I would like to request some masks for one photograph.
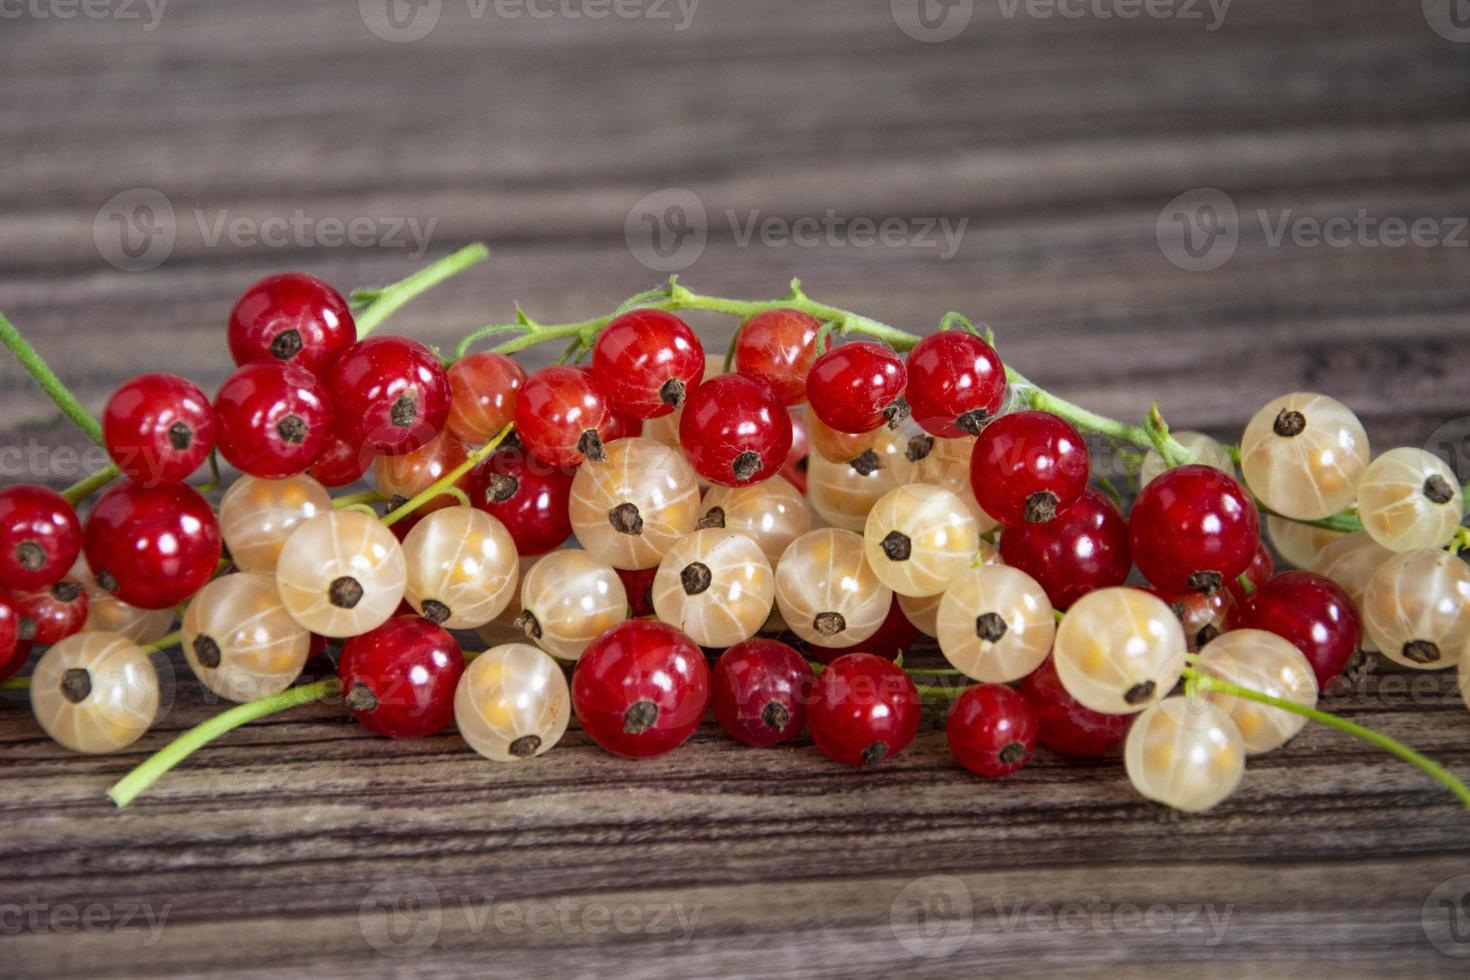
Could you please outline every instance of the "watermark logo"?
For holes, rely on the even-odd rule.
[[[964,32],[972,20],[975,10],[974,0],[890,0],[890,9],[893,20],[904,34],[916,41],[923,43],[940,43],[954,39]]]
[[[1183,270],[1195,272],[1209,271],[1220,268],[1234,255],[1239,239],[1239,220],[1236,206],[1228,194],[1216,188],[1195,188],[1176,197],[1163,208],[1156,219],[1155,234],[1160,251],[1170,263]]]
[[[141,22],[143,32],[151,32],[159,26],[169,0],[0,0],[0,21],[26,19],[41,21],[68,21],[80,18],[90,20],[112,20],[124,22]]]
[[[99,902],[80,904],[63,902],[51,903],[32,897],[23,902],[0,902],[0,935],[106,935],[127,932],[144,932],[142,946],[149,949],[159,943],[172,908],[171,902],[156,906],[149,903],[131,903],[111,904]]]
[[[708,216],[702,199],[692,191],[680,186],[657,190],[639,199],[630,210],[625,220],[625,241],[632,256],[641,264],[654,272],[665,273],[679,272],[692,266],[704,252],[708,239]]]
[[[442,12],[442,0],[359,0],[359,11],[362,21],[372,34],[385,41],[396,43],[409,43],[423,39],[437,26]]]
[[[552,19],[602,21],[610,18],[670,23],[675,33],[682,33],[690,28],[701,0],[464,0],[467,16],[476,22],[491,17],[497,20],[514,21],[525,19],[543,21]],[[443,12],[443,0],[359,0],[359,15],[371,33],[383,40],[395,43],[408,43],[424,39],[438,26]]]
[[[162,264],[172,252],[177,238],[177,226],[173,205],[162,192],[151,188],[132,188],[118,193],[103,204],[94,217],[93,240],[103,260],[121,271],[136,272],[152,270]]]
[[[1470,416],[1462,416],[1446,421],[1433,431],[1422,447],[1446,462],[1462,483],[1470,480]]]
[[[1421,909],[1421,923],[1426,937],[1441,953],[1454,958],[1470,958],[1470,875],[1461,875],[1442,881],[1430,892]]]
[[[1457,43],[1470,43],[1470,0],[1421,0],[1423,14],[1431,30],[1444,39]]]
[[[405,876],[384,880],[369,890],[359,906],[358,923],[360,932],[370,946],[382,955],[392,958],[411,958],[422,954],[432,947],[437,940],[442,924],[442,910],[439,892],[432,882],[421,876]]]
[[[974,907],[971,893],[963,881],[953,876],[938,874],[923,877],[909,883],[897,895],[890,908],[890,927],[895,938],[903,948],[914,955],[932,958],[947,957],[960,949],[970,940],[974,927]]]
[[[1057,18],[1068,20],[1094,19],[1099,20],[1134,20],[1144,18],[1156,20],[1201,21],[1207,34],[1222,27],[1232,0],[997,0],[1002,17],[1010,21],[1020,13],[1031,19],[1042,20]]]

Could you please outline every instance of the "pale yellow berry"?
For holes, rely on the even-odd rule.
[[[277,590],[288,611],[303,627],[322,636],[343,638],[363,634],[386,622],[396,611],[405,591],[406,565],[402,549],[391,531],[376,519],[360,511],[338,510],[321,514],[299,525],[286,541],[277,566]]]
[[[1458,557],[1438,549],[1421,549],[1396,555],[1384,562],[1368,582],[1360,609],[1365,630],[1385,656],[1405,666],[1429,670],[1452,666],[1470,636],[1470,568]]]
[[[1224,633],[1207,644],[1200,652],[1199,670],[1203,673],[1246,689],[1313,708],[1318,700],[1318,686],[1313,668],[1304,655],[1288,641],[1270,632],[1254,629],[1239,629]],[[1299,732],[1308,720],[1305,716],[1227,693],[1204,691],[1201,695],[1227,712],[1236,725],[1247,754],[1265,753],[1279,747]]]
[[[662,560],[652,586],[652,603],[659,619],[682,630],[700,646],[726,648],[754,636],[769,617],[775,597],[774,574],[760,547],[748,536],[731,530],[710,527],[696,532],[676,544]]]
[[[1391,450],[1376,459],[1368,467],[1358,488],[1358,512],[1365,529],[1378,543],[1395,552],[1442,547],[1451,539],[1459,527],[1463,514],[1462,490],[1454,473],[1440,458],[1424,450],[1404,447]]]
[[[633,570],[655,567],[676,541],[693,531],[700,515],[698,483],[694,471],[682,453],[645,438],[619,439],[607,444],[605,462],[587,462],[578,468],[571,488],[570,517],[578,542],[591,555],[617,568]]]
[[[1004,566],[984,566],[963,572],[943,591],[937,615],[938,643],[948,662],[968,676],[984,683],[1007,683],[1030,674],[1047,658],[1056,630],[1054,610],[1044,590],[1026,573]]]
[[[1111,587],[1089,593],[1071,606],[1058,628],[1054,643],[1054,658],[1060,681],[1068,692],[1084,706],[1103,713],[1124,714],[1136,712],[1168,695],[1181,676],[1187,646],[1180,622],[1167,604],[1153,595],[1130,587]]]
[[[298,678],[310,654],[311,636],[287,613],[271,576],[242,572],[224,576],[206,585],[189,604],[183,620],[182,649],[197,679],[216,695],[232,701],[246,702],[281,692]]]
[[[36,720],[49,737],[72,751],[93,754],[116,752],[131,745],[149,729],[157,714],[160,702],[159,679],[146,651],[120,635],[100,632],[78,633],[50,647],[37,663],[31,675],[30,700]]]
[[[547,752],[562,738],[569,724],[571,709],[569,688],[561,668],[543,651],[522,642],[493,647],[475,657],[461,676],[455,694],[455,720],[462,737],[480,755],[497,762],[521,761]]]
[[[1321,549],[1311,570],[1328,578],[1348,593],[1357,608],[1362,609],[1365,590],[1374,573],[1395,554],[1376,542],[1365,532],[1356,532],[1336,538]],[[1362,649],[1375,653],[1378,648],[1365,631],[1360,641]]]
[[[970,458],[977,438],[968,436],[951,439],[939,439],[926,434],[919,434],[911,437],[904,454],[911,464],[904,482],[932,484],[948,490],[960,498],[975,519],[980,533],[985,534],[999,526],[998,522],[983,510],[975,499],[970,476]]]
[[[701,507],[700,528],[725,528],[745,534],[759,545],[770,563],[775,563],[791,542],[812,528],[811,508],[800,492],[781,476],[774,476],[759,483],[735,488],[716,486],[706,492]]]
[[[776,601],[784,620],[799,637],[820,647],[837,648],[854,645],[872,636],[885,619],[892,601],[892,592],[876,576],[865,561],[863,539],[855,533],[834,528],[813,530],[793,541],[779,561],[776,570]]]
[[[227,490],[220,503],[219,516],[220,529],[233,564],[242,571],[273,574],[286,539],[299,524],[332,509],[331,497],[323,486],[305,474],[281,479],[263,479],[244,475]]]
[[[513,539],[498,519],[473,507],[453,506],[430,513],[412,528],[402,544],[407,568],[405,597],[412,607],[429,620],[450,629],[468,629],[486,624],[502,613],[517,592],[519,562]]]
[[[941,592],[930,596],[915,597],[896,594],[899,606],[905,617],[920,633],[932,637],[937,637],[937,621],[939,605],[945,593]],[[1004,564],[997,548],[982,539],[972,564],[976,567],[987,566],[1000,566]]]
[[[628,605],[625,587],[613,567],[578,549],[565,549],[547,553],[534,563],[523,578],[521,590],[522,611],[516,620],[525,634],[545,651],[563,660],[576,660],[590,643],[605,630],[628,618]]]
[[[1267,532],[1271,542],[1287,563],[1297,568],[1310,569],[1314,566],[1321,551],[1329,544],[1343,537],[1345,532],[1305,524],[1272,515],[1266,517]]]
[[[1137,718],[1129,731],[1124,750],[1125,768],[1134,787],[1144,797],[1185,812],[1202,812],[1220,803],[1236,790],[1244,771],[1245,750],[1239,730],[1224,710],[1202,698],[1172,697],[1150,707]]]
[[[1235,466],[1229,450],[1211,437],[1203,433],[1185,430],[1172,433],[1176,441],[1186,449],[1194,453],[1199,464],[1212,467],[1234,476]],[[1146,485],[1169,468],[1159,452],[1151,449],[1146,454],[1141,464],[1138,476],[1140,488]]]
[[[882,496],[907,480],[912,464],[906,457],[907,440],[886,428],[881,430],[869,457],[863,457],[856,464],[833,462],[813,453],[809,458],[807,476],[807,498],[818,515],[834,527],[860,532],[864,529],[868,513]]]
[[[1369,458],[1369,441],[1360,421],[1344,404],[1324,395],[1299,391],[1273,400],[1256,413],[1243,434],[1241,445],[1241,470],[1250,489],[1271,510],[1297,520],[1324,519],[1352,505]]]
[[[864,533],[865,555],[870,567],[883,583],[900,594],[921,596],[942,593],[952,579],[970,567],[981,543],[976,523],[959,497],[947,490],[927,484],[908,484],[891,490],[874,505],[867,518]]]
[[[121,635],[135,644],[146,645],[160,640],[171,631],[176,616],[175,609],[147,610],[132,606],[96,586],[95,581],[83,558],[79,556],[66,577],[84,586],[88,596],[88,613],[82,632],[100,632]]]

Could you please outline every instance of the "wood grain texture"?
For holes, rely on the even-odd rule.
[[[234,295],[260,274],[297,267],[347,287],[392,281],[420,265],[407,248],[210,243],[213,221],[283,217],[434,221],[428,257],[485,239],[495,259],[399,312],[392,328],[443,345],[521,304],[543,321],[593,316],[660,278],[630,253],[623,226],[640,197],[674,185],[695,191],[709,215],[709,245],[682,277],[704,291],[767,298],[799,274],[812,295],[920,331],[954,308],[994,327],[1006,357],[1040,383],[1103,412],[1136,417],[1157,397],[1175,425],[1235,434],[1257,404],[1284,390],[1312,386],[1353,403],[1378,446],[1450,442],[1469,434],[1470,283],[1464,246],[1273,246],[1266,230],[1283,215],[1429,218],[1445,229],[1470,212],[1470,49],[1439,38],[1411,0],[1297,4],[1235,0],[1217,31],[1194,19],[1040,18],[984,0],[959,38],[929,45],[905,36],[882,0],[702,0],[685,32],[657,19],[473,16],[462,0],[443,0],[439,27],[418,43],[386,43],[368,31],[354,3],[169,3],[156,29],[119,19],[6,19],[0,41],[0,305],[94,409],[121,379],[145,369],[176,369],[212,389],[229,370],[221,329]],[[1242,791],[1211,814],[1172,821],[1132,794],[1116,760],[1077,765],[1046,754],[1005,782],[979,783],[951,762],[937,727],[876,774],[831,765],[806,742],[771,753],[737,748],[708,723],[681,752],[635,765],[598,752],[578,729],[535,766],[490,767],[451,734],[410,744],[376,740],[323,704],[245,728],[196,756],[123,813],[104,801],[105,787],[173,735],[215,713],[176,658],[177,693],[158,729],[120,757],[77,758],[40,736],[21,695],[0,694],[0,805],[8,839],[0,876],[5,975],[498,976],[690,975],[1336,977],[1464,976],[1464,964],[1429,943],[1435,885],[1470,871],[1466,815],[1411,769],[1323,729],[1251,763]],[[1404,739],[1461,773],[1470,772],[1470,720],[1449,678],[1381,671],[1327,699],[1325,707]],[[66,484],[98,462],[16,367],[0,365],[0,476]],[[743,244],[737,232],[752,219],[826,215],[968,221],[959,249]],[[1166,260],[1155,233],[1162,208],[1200,186],[1225,190],[1242,215],[1237,252],[1214,272],[1187,273]],[[127,274],[104,262],[93,220],[113,194],[155,187],[175,209],[176,244],[156,270]],[[711,349],[722,349],[730,323],[700,321]]]

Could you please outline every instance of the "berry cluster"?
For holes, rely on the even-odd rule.
[[[454,722],[473,749],[496,762],[528,759],[554,748],[574,715],[597,745],[626,758],[657,756],[686,742],[707,712],[740,743],[772,747],[806,733],[837,762],[871,767],[906,750],[929,702],[947,706],[947,741],[961,766],[986,778],[1015,772],[1039,744],[1067,756],[1121,755],[1141,794],[1188,812],[1219,804],[1240,782],[1246,756],[1280,747],[1312,716],[1318,694],[1365,641],[1399,663],[1429,670],[1470,657],[1470,571],[1462,560],[1462,487],[1432,453],[1398,448],[1370,462],[1364,429],[1345,406],[1320,394],[1287,394],[1255,414],[1235,451],[1197,433],[1170,434],[1155,409],[1139,427],[1104,419],[1043,392],[1004,364],[990,340],[954,314],[923,340],[805,298],[759,304],[697,296],[677,284],[636,297],[615,316],[552,328],[529,320],[472,334],[451,360],[405,337],[368,336],[350,303],[322,281],[292,273],[254,284],[233,307],[226,338],[238,368],[212,400],[182,377],[150,373],[125,382],[108,402],[101,431],[115,468],[64,495],[33,485],[0,490],[0,659],[11,675],[36,645],[49,646],[31,673],[32,708],[48,735],[78,752],[120,751],[149,729],[160,699],[149,657],[183,603],[182,653],[201,683],[252,717],[335,690],[364,727],[394,739],[431,736]],[[1136,465],[1137,497],[1125,518],[1108,480],[1094,477],[1087,434],[1118,444]],[[734,313],[743,319],[727,358],[708,357],[678,309]],[[217,452],[241,473],[216,506],[186,481]],[[528,374],[508,355],[554,338],[572,341],[557,363]],[[188,750],[166,749],[113,794],[123,803]],[[292,689],[310,658],[340,644],[335,679]],[[919,633],[933,636],[949,667],[903,665]],[[1262,515],[1280,553],[1306,570],[1277,574],[1261,537]],[[453,631],[475,630],[490,649],[465,655]],[[119,477],[81,521],[72,504]],[[490,333],[518,334],[489,353],[466,349]],[[375,490],[331,497],[370,470]]]

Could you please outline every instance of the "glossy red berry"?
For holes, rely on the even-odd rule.
[[[760,482],[776,474],[785,466],[792,439],[790,415],[767,383],[738,373],[711,378],[693,391],[686,402],[679,426],[680,444],[693,467],[706,480],[724,486],[741,486]]]
[[[607,630],[587,647],[577,662],[571,686],[574,711],[590,737],[608,751],[628,758],[646,758],[669,752],[689,738],[700,722],[710,698],[710,674],[702,651],[687,635],[672,626],[653,620],[628,620]]]
[[[342,352],[325,373],[326,389],[337,418],[338,429],[344,437],[379,454],[401,454],[419,448],[439,433],[447,421],[450,403],[450,388],[447,374],[437,356],[424,345],[402,337],[381,336],[357,342]]]
[[[906,395],[913,419],[927,432],[944,439],[978,435],[1000,410],[1005,398],[1006,378],[1003,364],[993,347],[980,338],[963,331],[947,331],[933,334],[918,342],[907,356],[908,383]]]
[[[1127,524],[1110,499],[1097,489],[1088,486],[1080,498],[1053,520],[1043,523],[1024,523],[1008,526],[1002,532],[999,549],[1005,563],[1027,573],[1039,583],[1056,609],[1065,609],[1088,592],[1125,583],[1132,564]]]
[[[12,593],[16,610],[20,617],[20,631],[22,639],[44,646],[50,646],[82,630],[89,610],[89,597],[84,587],[77,582],[64,580],[48,588]]]
[[[734,367],[738,373],[757,378],[769,384],[783,404],[790,406],[799,404],[807,400],[807,377],[816,358],[815,340],[822,323],[811,315],[792,309],[777,309],[759,313],[747,319],[739,329],[734,355]]]
[[[288,273],[270,276],[252,285],[241,295],[230,315],[228,337],[231,354],[237,366],[264,361],[290,362],[315,373],[323,371],[332,360],[356,340],[356,327],[347,303],[341,295],[320,279],[302,273]]]
[[[904,671],[888,660],[866,653],[853,653],[834,661],[820,674],[808,712],[808,726],[819,749],[836,761],[851,765],[871,767],[903,751],[913,740],[921,719],[921,706],[917,689]]]
[[[446,423],[449,430],[471,445],[482,445],[488,442],[513,420],[515,401],[528,375],[512,358],[494,352],[483,352],[464,356],[446,371],[451,393],[451,407]]]
[[[573,534],[569,511],[573,474],[570,470],[552,466],[531,455],[519,446],[507,446],[495,451],[471,471],[469,496],[473,505],[496,517],[508,530],[521,557],[543,554],[562,545]]]
[[[1237,611],[1243,607],[1245,600],[1249,593],[1259,588],[1274,575],[1275,568],[1274,560],[1264,542],[1258,541],[1251,561],[1242,575],[1249,584],[1249,589],[1242,585],[1240,576],[1226,584]]]
[[[47,587],[61,580],[74,563],[82,545],[82,528],[73,508],[58,492],[37,485],[21,484],[0,489],[0,587],[23,590]]]
[[[1036,714],[1025,697],[1006,686],[995,684],[982,684],[967,689],[950,709],[946,725],[947,740],[952,753],[965,768],[978,775],[989,778],[1003,777],[1019,769],[1029,760],[1038,734],[1039,724]]]
[[[453,721],[455,689],[464,670],[464,658],[449,632],[417,615],[396,616],[369,632],[352,638],[344,643],[338,673],[345,699],[354,717],[372,732],[391,738],[403,739],[428,737],[441,731]]]
[[[1140,571],[1154,585],[1168,593],[1192,591],[1213,595],[1244,572],[1251,562],[1260,541],[1259,515],[1250,496],[1231,475],[1205,465],[1187,465],[1167,470],[1146,485],[1138,495],[1129,517],[1131,552]]]
[[[196,384],[174,374],[154,373],[137,376],[122,384],[109,399],[103,415],[104,441],[110,457],[122,473],[136,481],[151,485],[184,481],[204,463],[215,443],[215,417],[211,404]]]
[[[0,589],[0,682],[6,681],[24,666],[33,648],[33,642],[21,639],[20,633],[22,620],[16,597]]]
[[[638,419],[650,419],[670,414],[683,403],[687,393],[696,388],[704,376],[705,358],[702,344],[686,322],[670,313],[649,309],[636,309],[613,319],[599,334],[593,349],[591,366],[594,382],[614,411]]]
[[[623,584],[627,597],[630,617],[642,617],[655,615],[652,599],[652,584],[660,568],[656,565],[649,568],[637,570],[614,569]]]
[[[1038,740],[1047,748],[1064,756],[1084,758],[1101,756],[1113,751],[1126,737],[1134,715],[1103,714],[1084,707],[1069,694],[1061,683],[1052,658],[1048,657],[1037,669],[1018,683],[1017,690],[1029,703],[1036,715]]]
[[[907,383],[907,373],[904,361],[890,348],[877,342],[861,341],[836,346],[816,359],[807,377],[807,393],[811,408],[822,422],[839,432],[852,433],[870,432],[886,423],[893,425],[910,414],[904,395]]]
[[[204,498],[186,484],[171,484],[151,488],[130,481],[108,489],[93,506],[84,528],[84,548],[88,565],[98,586],[130,605],[152,610],[171,608],[197,593],[213,576],[221,554],[221,535],[215,515]]]
[[[604,429],[604,442],[611,442],[618,439],[638,437],[643,433],[644,420],[623,414],[609,408],[607,424]]]
[[[904,614],[895,595],[891,601],[888,613],[876,631],[867,639],[850,647],[840,648],[826,648],[811,644],[802,644],[806,654],[821,663],[828,664],[842,656],[852,653],[868,653],[893,661],[912,647],[918,636],[918,631]]]
[[[602,446],[610,440],[611,419],[606,399],[594,384],[590,372],[571,366],[550,366],[530,375],[517,398],[514,415],[516,430],[525,446],[537,457],[555,466],[577,466],[585,459],[601,461],[607,457]]]
[[[1324,689],[1338,676],[1360,644],[1362,637],[1361,619],[1353,601],[1345,591],[1325,577],[1305,571],[1292,571],[1275,576],[1246,598],[1239,616],[1239,627],[1265,630],[1286,639],[1298,648],[1312,665],[1320,688]]]
[[[255,477],[277,479],[304,473],[320,455],[332,431],[333,413],[321,381],[313,373],[292,364],[257,362],[241,367],[222,384],[215,401],[218,449],[225,459],[242,472]]]
[[[1006,526],[1049,522],[1077,500],[1087,486],[1090,473],[1090,453],[1082,436],[1069,422],[1045,411],[1024,411],[1005,415],[986,426],[974,445],[971,458],[971,483],[977,502],[985,512]]]
[[[717,661],[713,670],[713,711],[717,721],[730,736],[743,743],[755,746],[772,746],[789,741],[805,729],[807,705],[811,698],[815,678],[809,665],[796,651],[786,644],[766,639],[751,639],[730,647]]]
[[[375,454],[371,449],[350,436],[342,434],[335,423],[329,431],[320,451],[309,472],[313,479],[328,488],[337,488],[350,485],[362,477],[375,458]]]

